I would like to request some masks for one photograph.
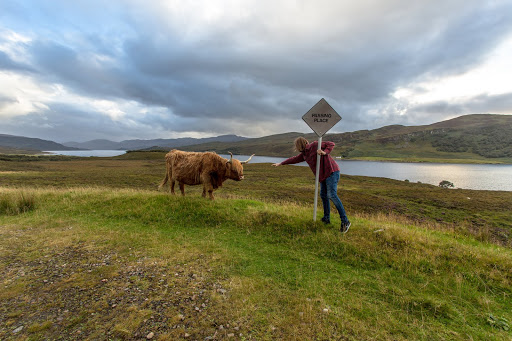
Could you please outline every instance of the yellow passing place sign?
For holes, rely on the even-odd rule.
[[[341,120],[340,116],[328,103],[323,97],[319,102],[314,105],[302,118],[306,123],[319,137],[322,136]]]

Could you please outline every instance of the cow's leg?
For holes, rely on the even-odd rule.
[[[202,196],[205,197],[206,197],[206,192],[208,192],[209,196],[209,197],[212,201],[214,198],[212,192],[213,194],[213,187],[210,185],[209,187],[206,183],[204,186],[203,184],[203,189]]]
[[[170,184],[171,193],[174,194],[175,194],[174,185],[175,187],[175,180],[171,179]]]
[[[213,194],[212,195],[214,189],[209,177],[209,175],[204,175],[202,176],[203,186],[203,196],[206,197],[206,192],[208,192],[209,196],[209,197],[212,201],[214,199]]]
[[[182,196],[185,196],[184,185],[183,183],[179,182],[179,186]]]

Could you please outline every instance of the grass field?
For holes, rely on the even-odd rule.
[[[313,178],[307,167],[271,167],[267,164],[248,164],[245,169],[246,181],[228,182],[216,192],[216,201],[202,199],[199,187],[186,187],[187,197],[173,196],[156,189],[165,172],[161,153],[138,153],[110,159],[68,159],[60,161],[0,161],[0,269],[2,289],[0,293],[0,340],[72,339],[103,340],[107,339],[206,340],[511,340],[512,302],[511,193],[444,189],[433,186],[375,178],[342,176],[339,192],[353,225],[346,235],[339,234],[339,218],[327,226],[312,221]]]

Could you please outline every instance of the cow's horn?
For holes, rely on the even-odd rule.
[[[252,154],[249,158],[248,160],[240,162],[242,163],[240,164],[245,164],[249,162],[255,154]]]
[[[229,159],[228,163],[232,163],[233,155],[231,152],[227,152],[230,154],[230,161]]]

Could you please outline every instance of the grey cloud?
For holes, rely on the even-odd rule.
[[[461,101],[452,102],[444,101],[439,101],[422,105],[414,106],[410,108],[409,112],[414,115],[419,115],[433,113],[440,115],[449,115],[454,116],[472,113],[489,113],[487,112],[507,114],[511,113],[512,103],[512,93],[508,93],[504,94],[492,95],[483,94]]]
[[[116,121],[101,113],[81,108],[73,105],[55,103],[47,110],[43,112],[33,113],[5,120],[2,124],[2,130],[6,129],[14,134],[53,140],[53,141],[60,142],[76,141],[80,142],[93,139],[108,139],[118,141],[125,139],[159,137],[163,136],[164,132],[159,125],[156,125],[151,121],[133,123],[132,121],[124,120]]]
[[[453,16],[449,22],[428,42],[415,51],[414,66],[428,74],[439,76],[457,74],[467,71],[485,58],[493,47],[500,43],[512,28],[512,4],[504,2],[495,7],[487,5],[477,6],[468,10],[460,16]]]
[[[28,65],[14,61],[4,52],[0,50],[0,70],[15,71],[30,72],[34,72],[34,69]]]
[[[7,96],[0,94],[0,109],[2,109],[8,105],[12,104],[17,102],[17,99],[9,96]]]
[[[473,65],[484,57],[487,51],[500,40],[504,32],[510,32],[512,22],[509,8],[500,9],[477,7],[460,18],[448,15],[453,22],[445,22],[442,29],[431,38],[431,31],[418,32],[397,43],[395,36],[381,35],[377,26],[369,26],[374,32],[363,32],[363,39],[372,34],[381,40],[376,47],[371,45],[375,38],[353,50],[348,46],[340,49],[335,45],[322,49],[316,54],[309,50],[319,46],[298,46],[292,41],[290,51],[280,48],[275,52],[270,45],[266,51],[240,51],[227,32],[215,33],[198,43],[186,43],[173,31],[165,37],[154,35],[156,28],[148,26],[149,34],[143,31],[140,36],[125,43],[124,49],[125,55],[118,69],[95,67],[77,59],[78,52],[56,45],[37,48],[35,53],[44,67],[60,76],[64,81],[73,82],[77,76],[76,85],[87,89],[92,93],[105,93],[123,97],[133,97],[151,104],[168,105],[178,114],[210,115],[213,109],[221,116],[232,105],[238,103],[237,98],[231,99],[228,84],[239,79],[249,79],[261,89],[292,89],[300,93],[321,92],[332,98],[346,97],[348,101],[362,102],[376,101],[388,95],[399,83],[408,82],[426,73],[443,72],[456,73]],[[413,48],[417,40],[423,41],[419,48]],[[343,44],[343,40],[332,43]]]
[[[62,136],[69,136],[69,131],[84,125],[94,137],[101,138],[116,135],[130,138],[169,132],[197,131],[212,134],[229,132],[229,123],[247,135],[266,134],[285,131],[323,96],[344,118],[338,130],[370,129],[387,124],[425,122],[440,114],[469,113],[473,111],[510,110],[512,105],[508,96],[475,98],[469,103],[434,103],[422,106],[412,106],[408,103],[394,103],[389,97],[398,87],[424,80],[459,74],[481,63],[492,49],[512,31],[512,3],[506,1],[490,2],[453,0],[425,2],[371,2],[361,7],[360,17],[348,21],[345,26],[326,22],[325,29],[287,38],[287,32],[276,32],[279,27],[268,24],[261,15],[217,29],[210,26],[211,31],[193,39],[166,21],[165,12],[153,3],[142,9],[131,3],[120,14],[118,5],[110,5],[108,13],[119,13],[111,19],[118,24],[106,25],[108,14],[100,15],[103,27],[85,32],[75,32],[79,42],[58,39],[59,35],[34,39],[28,46],[33,69],[39,72],[35,76],[42,83],[58,83],[78,94],[94,98],[116,101],[134,101],[150,107],[166,108],[165,112],[142,115],[128,113],[131,123],[112,121],[109,117],[79,106],[64,108],[52,103],[44,116],[33,114],[22,119],[36,131],[36,122],[56,133],[62,128]],[[22,68],[0,51],[0,68]],[[278,120],[282,126],[261,123]],[[83,18],[78,25],[83,29],[87,20]],[[334,11],[339,10],[337,3],[331,3]],[[73,7],[66,7],[67,14]]]
[[[115,67],[103,65],[94,61],[94,51],[81,51],[54,42],[42,41],[38,41],[31,45],[30,50],[36,66],[40,72],[40,79],[51,83],[60,83],[70,87],[79,93],[97,96],[116,97],[123,97],[118,87],[119,81]]]
[[[510,114],[512,106],[512,92],[498,95],[482,94],[473,97],[448,100],[441,100],[420,104],[410,103],[403,99],[398,100],[394,99],[382,104],[379,109],[378,113],[374,115],[362,114],[365,112],[364,107],[359,118],[355,117],[349,117],[350,125],[354,130],[361,129],[370,129],[392,124],[415,125],[424,125],[468,114],[483,114],[487,113],[500,114]]]

